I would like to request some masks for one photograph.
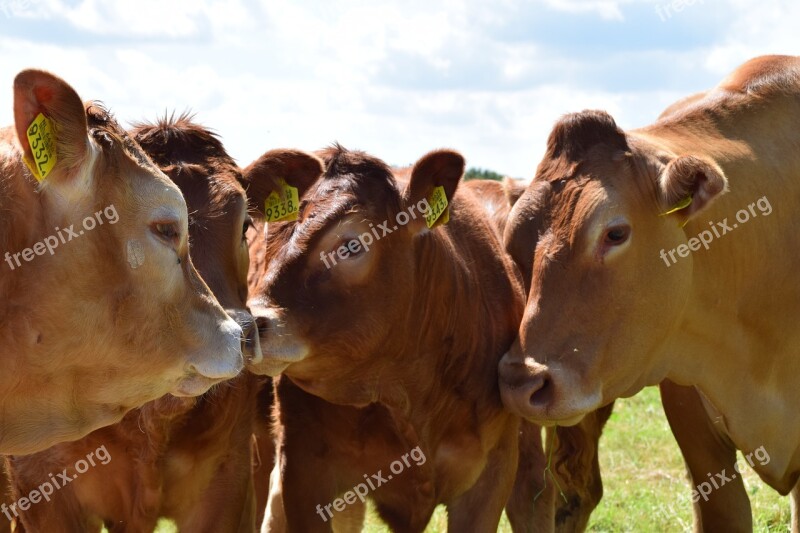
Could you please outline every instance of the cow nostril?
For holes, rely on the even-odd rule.
[[[554,395],[554,386],[551,377],[545,373],[536,376],[534,383],[531,384],[528,392],[529,396],[528,401],[531,407],[543,407],[552,402]]]
[[[270,321],[268,317],[258,316],[260,317],[255,317],[255,324],[259,332],[264,332],[268,330]]]

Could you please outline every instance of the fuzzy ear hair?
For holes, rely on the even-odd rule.
[[[427,200],[436,187],[442,187],[448,204],[451,202],[465,170],[465,158],[457,152],[450,150],[436,150],[425,155],[415,164],[411,172],[411,178],[404,194],[404,201],[406,205],[415,204],[420,201]],[[426,222],[422,218],[413,220],[408,226],[410,230],[416,233],[427,230]]]
[[[47,72],[36,70],[24,70],[17,75],[14,82],[14,106],[15,128],[26,161],[37,179],[42,181],[46,178],[50,183],[69,182],[86,157],[89,142],[86,112],[84,105],[74,89],[61,79]],[[33,131],[33,141],[29,140],[28,131]],[[80,186],[85,184],[67,184]]]
[[[727,191],[728,182],[721,168],[711,160],[691,155],[677,157],[669,163],[659,178],[659,184],[666,209],[664,215],[676,214],[685,222],[704,209],[718,196]]]
[[[263,208],[267,197],[273,192],[281,192],[280,180],[284,180],[288,185],[297,189],[300,198],[320,177],[324,171],[324,164],[318,157],[299,150],[279,149],[266,152],[244,170],[241,182],[247,193],[249,208],[263,218]]]

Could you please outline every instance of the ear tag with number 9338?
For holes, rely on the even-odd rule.
[[[297,220],[299,209],[299,202],[298,189],[287,184],[284,179],[279,179],[278,183],[283,194],[283,200],[277,191],[273,191],[267,198],[265,202],[265,222],[290,221]]]

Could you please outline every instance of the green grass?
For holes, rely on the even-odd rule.
[[[662,410],[657,388],[648,388],[634,398],[618,401],[601,440],[600,459],[604,485],[604,497],[592,516],[589,526],[591,532],[623,532],[638,531],[680,532],[691,531],[692,517],[689,487],[678,447],[673,438]],[[755,532],[784,532],[789,530],[790,511],[788,498],[782,497],[763,483],[749,467],[743,474],[753,510]],[[443,533],[447,530],[445,509],[440,505],[427,528],[426,533]],[[388,533],[389,529],[381,522],[371,507],[364,530],[369,533]],[[157,533],[175,533],[175,529],[163,521]],[[512,530],[504,516],[498,531],[508,533]]]

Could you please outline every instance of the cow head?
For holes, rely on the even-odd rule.
[[[236,375],[242,367],[240,340],[242,329],[226,315],[197,273],[188,256],[187,207],[179,190],[150,160],[99,104],[83,104],[74,90],[61,79],[42,71],[28,70],[18,74],[14,86],[14,114],[18,141],[29,167],[34,167],[42,149],[27,137],[28,128],[41,113],[51,122],[56,164],[36,187],[33,211],[27,233],[20,232],[9,244],[18,249],[74,225],[74,243],[63,239],[58,248],[4,276],[5,287],[29,286],[27,300],[39,302],[25,319],[39,339],[32,349],[50,354],[45,364],[37,358],[35,365],[20,362],[20,377],[31,397],[67,410],[55,419],[72,429],[63,429],[62,439],[79,437],[81,432],[115,421],[129,409],[168,393],[185,396],[201,394],[214,384]],[[32,407],[28,427],[39,427],[35,421],[54,419]],[[37,183],[30,174],[26,174],[27,183]]]
[[[249,215],[246,195],[240,181],[242,174],[234,160],[229,156],[220,140],[213,132],[194,122],[190,116],[185,115],[166,117],[153,124],[143,123],[135,126],[131,134],[147,154],[180,189],[186,201],[189,212],[189,236],[191,244],[190,255],[199,272],[225,310],[243,328],[242,348],[248,364],[259,364],[261,360],[258,330],[254,319],[246,307],[249,257],[246,234],[253,222]]]
[[[665,376],[667,362],[662,352],[666,340],[675,330],[688,296],[692,267],[691,257],[668,267],[659,257],[659,249],[671,249],[686,240],[681,226],[726,189],[726,180],[716,163],[698,156],[668,153],[623,132],[606,113],[587,111],[562,118],[549,136],[547,151],[531,184],[513,208],[504,235],[505,247],[520,267],[527,284],[528,299],[518,338],[500,364],[501,392],[508,409],[537,422],[576,423],[584,414],[623,396],[630,396],[646,385],[657,383]]]
[[[270,164],[282,154],[267,153],[245,171],[245,178],[253,183],[266,182],[270,175],[281,176],[300,189],[301,204],[297,221],[271,223],[262,228],[264,241],[251,249],[251,307],[261,326],[265,363],[263,371],[274,374],[282,371],[308,392],[334,402],[361,405],[375,400],[377,382],[388,365],[398,364],[397,355],[411,340],[404,327],[411,314],[432,311],[414,305],[414,279],[417,263],[435,258],[425,256],[424,246],[411,242],[419,235],[429,231],[422,212],[434,187],[441,186],[446,197],[451,198],[463,173],[464,161],[459,154],[447,151],[432,152],[417,162],[403,191],[388,167],[380,160],[360,152],[349,151],[337,146],[321,153],[326,168],[322,179],[317,181],[313,171],[295,177],[292,170],[300,164]],[[396,347],[398,353],[390,353],[386,346]],[[261,199],[251,193],[250,198]]]

